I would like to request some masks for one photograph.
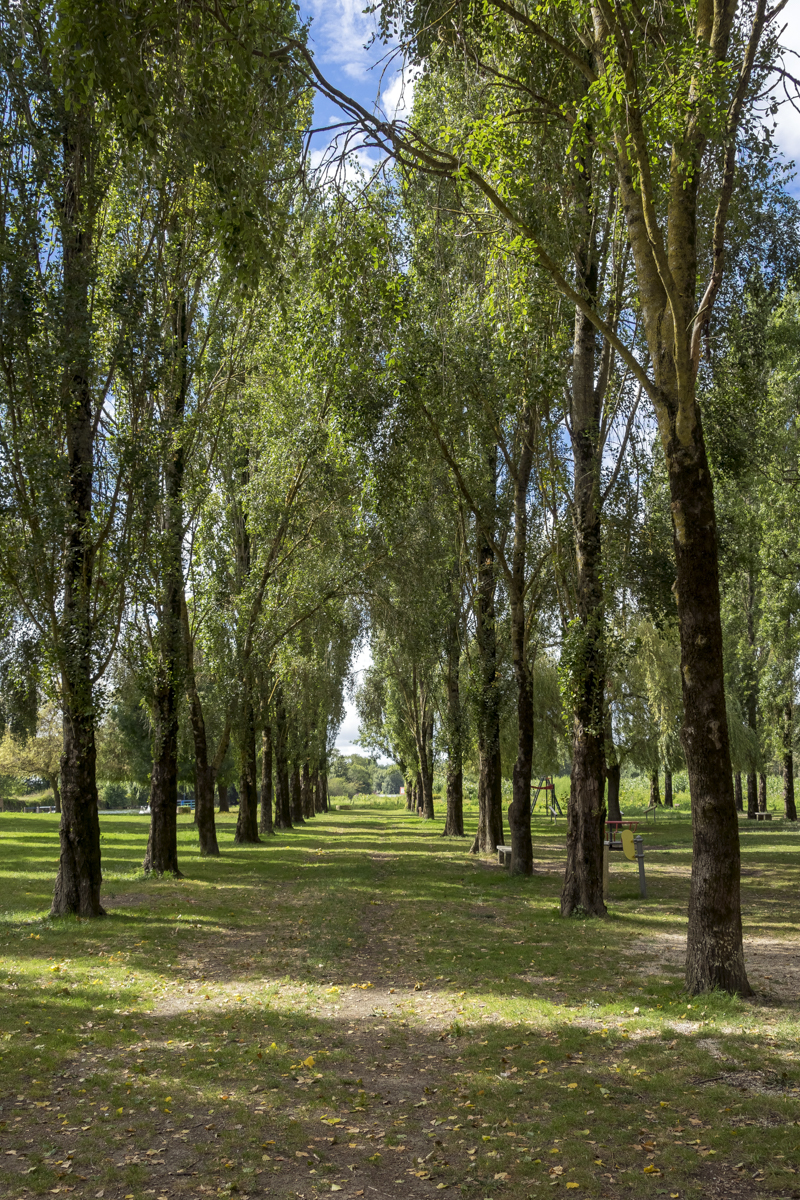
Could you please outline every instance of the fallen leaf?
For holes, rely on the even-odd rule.
[[[580,1185],[576,1182],[571,1181],[566,1183],[566,1189],[578,1189]]]

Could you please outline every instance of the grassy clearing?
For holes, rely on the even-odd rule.
[[[518,881],[440,837],[441,823],[426,824],[398,809],[353,807],[329,814],[257,848],[233,848],[234,818],[221,818],[222,859],[202,861],[188,819],[181,818],[182,881],[143,879],[139,869],[147,834],[147,818],[101,816],[108,920],[90,923],[45,918],[57,860],[57,817],[0,814],[2,845],[0,1194],[16,1198],[62,1193],[111,1200],[220,1195],[288,1197],[428,1197],[446,1190],[477,1198],[544,1196],[550,1188],[587,1196],[800,1197],[800,1071],[797,1065],[798,833],[782,824],[742,828],[748,969],[759,999],[749,1004],[716,994],[690,1003],[682,993],[681,957],[690,862],[690,821],[678,811],[645,828],[650,899],[639,900],[635,865],[613,861],[609,920],[563,922],[557,913],[565,825],[534,817],[536,877]]]

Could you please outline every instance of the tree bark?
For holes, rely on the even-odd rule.
[[[758,809],[757,778],[756,773],[748,773],[747,778],[747,814],[749,819],[754,819]]]
[[[302,806],[301,788],[300,769],[299,764],[294,763],[289,782],[289,787],[291,810],[291,817],[292,825],[300,825],[305,823],[304,820]]]
[[[91,533],[94,432],[90,378],[91,321],[89,291],[92,263],[92,224],[87,218],[85,188],[91,136],[91,114],[83,108],[66,115],[63,141],[62,258],[64,340],[69,356],[62,383],[68,471],[62,613],[59,646],[63,709],[63,751],[61,761],[62,812],[60,826],[60,859],[51,908],[51,916],[74,914],[86,918],[105,915],[99,899],[102,877],[96,772],[95,711],[92,677],[92,597],[93,553]]]
[[[765,774],[760,773],[758,779],[758,811],[764,814],[767,810],[767,780]]]
[[[461,614],[461,602],[458,572],[450,582],[450,609],[446,632],[447,673],[446,678],[447,707],[446,730],[447,755],[446,796],[446,816],[443,837],[464,837],[463,805],[463,720],[461,708],[460,677],[461,644],[459,635]]]
[[[197,826],[201,853],[206,856],[218,856],[220,852],[216,832],[214,812],[214,788],[217,766],[226,754],[230,732],[230,724],[226,723],[218,754],[214,763],[209,763],[207,736],[202,704],[197,687],[194,666],[194,646],[184,597],[181,604],[186,656],[186,684],[195,754],[195,822]]]
[[[320,771],[320,782],[321,812],[326,813],[330,810],[328,794],[328,784],[326,767],[324,763]]]
[[[179,714],[178,707],[186,654],[183,613],[183,489],[184,467],[183,428],[187,383],[188,320],[186,299],[182,289],[178,289],[173,301],[172,320],[173,377],[168,392],[163,433],[166,444],[164,460],[163,584],[157,634],[158,648],[153,703],[154,759],[151,777],[151,828],[144,864],[145,873],[180,875],[177,856],[177,771]]]
[[[260,842],[258,827],[257,762],[255,739],[255,717],[249,683],[246,687],[240,726],[238,733],[240,765],[240,791],[238,816],[234,840],[234,844],[256,844]]]
[[[708,466],[698,410],[694,429],[684,429],[676,419],[668,456],[676,560],[684,713],[682,739],[689,775],[692,804],[693,848],[686,969],[686,988],[692,995],[717,988],[746,996],[752,994],[744,964],[740,899],[740,854],[738,824],[733,791],[725,697],[715,512],[712,480]]]
[[[657,768],[650,772],[650,789],[649,802],[650,806],[656,807],[661,806],[661,802],[659,782],[659,772]]]
[[[312,775],[311,784],[315,815],[324,812],[323,803],[323,798],[319,768],[315,765]]]
[[[674,807],[673,798],[673,786],[672,773],[669,768],[665,768],[664,791],[664,807],[672,809]]]
[[[289,773],[287,752],[288,728],[281,682],[275,687],[275,774],[276,792],[275,829],[292,829],[291,805],[289,790]]]
[[[478,675],[477,718],[479,759],[478,830],[470,852],[495,854],[498,845],[503,843],[502,782],[501,771],[499,691],[497,668],[497,646],[495,596],[495,557],[493,548],[478,526],[476,530],[477,544],[477,582],[475,608]],[[489,455],[488,463],[491,504],[486,506],[493,514],[497,474],[497,450],[494,446]]]
[[[262,764],[259,833],[270,835],[274,834],[273,821],[273,758],[272,733],[270,724],[265,722],[262,732]]]
[[[621,765],[617,762],[606,767],[607,789],[607,820],[612,821],[622,821],[623,817],[620,808],[620,789]]]
[[[311,784],[310,766],[308,761],[303,761],[300,779],[300,800],[301,808],[304,818],[309,819],[315,816]]]
[[[742,778],[741,772],[736,772],[734,776],[734,790],[735,804],[737,812],[744,812],[743,801]]]
[[[217,783],[218,807],[219,814],[231,812],[228,799],[228,788],[226,784],[221,783]]]
[[[511,875],[533,875],[533,857],[531,831],[531,782],[533,766],[534,728],[533,677],[529,661],[525,601],[527,546],[527,516],[528,492],[533,463],[532,412],[529,406],[521,418],[522,443],[514,477],[514,537],[509,588],[512,660],[517,692],[517,753],[512,776],[512,801],[508,813],[511,841]]]
[[[606,908],[603,898],[603,843],[605,828],[604,694],[605,688],[604,602],[602,579],[600,474],[602,459],[600,432],[601,387],[595,387],[596,332],[589,318],[578,310],[575,315],[571,396],[571,442],[573,457],[573,525],[576,553],[576,618],[569,636],[575,645],[571,652],[572,740],[572,762],[568,808],[567,859],[561,895],[561,915],[605,916]],[[575,258],[580,287],[594,298],[597,292],[597,269],[586,210],[587,239]]]
[[[790,821],[797,821],[797,815],[795,796],[793,760],[793,707],[791,696],[786,702],[783,709],[782,745],[783,751],[783,776],[784,810],[786,819]]]
[[[61,814],[61,796],[59,782],[59,776],[57,772],[56,774],[50,775],[48,780],[53,791],[54,797],[55,810],[57,814]]]

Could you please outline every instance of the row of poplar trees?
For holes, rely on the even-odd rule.
[[[756,399],[774,376],[768,350],[748,369],[732,335],[737,313],[789,304],[796,221],[783,192],[769,126],[780,62],[779,3],[703,0],[650,13],[600,0],[539,6],[495,0],[382,0],[377,31],[417,76],[412,116],[395,121],[332,88],[310,53],[294,6],[277,0],[4,4],[2,14],[4,110],[2,316],[2,579],[4,608],[39,639],[43,672],[57,681],[63,718],[61,853],[53,913],[100,914],[100,862],[94,743],[108,677],[121,660],[145,681],[154,742],[149,869],[176,870],[174,813],[178,694],[188,694],[202,813],[210,812],[221,747],[233,736],[244,782],[237,837],[256,838],[256,735],[274,747],[280,809],[290,760],[320,771],[340,709],[350,649],[365,618],[372,631],[374,669],[361,704],[376,739],[404,706],[391,743],[432,813],[433,738],[437,715],[448,749],[448,832],[461,833],[458,806],[466,711],[473,713],[481,781],[478,849],[502,837],[498,617],[503,610],[517,726],[510,815],[513,872],[531,873],[530,796],[536,745],[565,717],[572,776],[562,914],[601,916],[606,782],[615,765],[634,625],[645,614],[675,631],[680,699],[659,721],[665,741],[678,736],[690,783],[694,835],[686,982],[691,993],[715,987],[748,995],[741,934],[739,837],[733,784],[731,695],[753,695],[746,635],[726,646],[721,569],[740,581],[782,564],[789,596],[797,576],[777,526],[766,536],[769,494],[730,453],[737,377],[753,383],[745,408],[770,448],[773,479],[788,478],[779,438],[793,414],[790,385],[768,418]],[[341,195],[334,187],[337,144],[310,192],[304,149],[315,88],[388,166],[384,179]],[[735,517],[769,553],[728,559],[718,520],[720,480],[747,483],[759,518]],[[791,613],[762,604],[763,630],[784,634],[783,673],[791,659]],[[202,705],[209,689],[224,696],[220,728],[210,742]]]

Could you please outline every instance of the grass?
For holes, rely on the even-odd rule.
[[[233,847],[235,816],[220,818],[221,860],[202,860],[189,819],[179,819],[182,881],[143,878],[147,817],[100,815],[108,919],[92,923],[46,918],[59,849],[56,816],[1,814],[2,862],[0,1058],[0,1195],[17,1198],[58,1194],[114,1200],[232,1195],[254,1197],[428,1197],[445,1190],[477,1200],[542,1196],[553,1190],[589,1196],[800,1197],[800,1070],[797,1063],[798,832],[783,824],[742,826],[744,919],[754,1003],[718,994],[687,1001],[680,966],[691,857],[689,819],[678,810],[644,830],[649,898],[639,899],[635,865],[613,859],[608,921],[562,920],[557,912],[565,823],[533,817],[537,875],[524,881],[465,853],[469,842],[441,839],[441,822],[425,823],[397,808],[364,806],[338,810],[254,848]]]

